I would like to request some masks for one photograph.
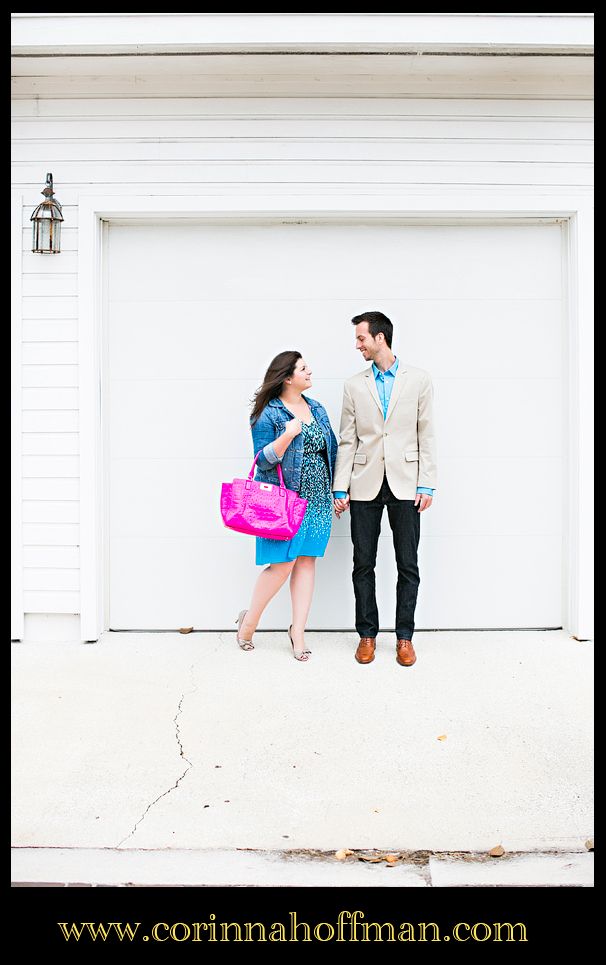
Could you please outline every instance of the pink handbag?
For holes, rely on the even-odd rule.
[[[300,528],[307,506],[307,500],[294,491],[285,488],[281,465],[277,464],[280,486],[253,480],[254,469],[260,454],[257,452],[247,479],[234,479],[232,483],[223,483],[221,493],[221,514],[225,526],[238,532],[261,537],[282,540],[290,540]]]

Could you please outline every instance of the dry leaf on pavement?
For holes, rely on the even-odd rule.
[[[349,849],[341,849],[335,852],[335,857],[339,860],[344,860],[349,856],[353,854],[353,851]]]
[[[501,845],[497,845],[488,852],[490,856],[500,857],[505,853],[505,849]]]

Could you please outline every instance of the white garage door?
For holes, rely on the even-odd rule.
[[[416,628],[500,628],[561,626],[562,585],[562,320],[561,237],[559,225],[415,226],[284,224],[249,226],[112,226],[109,232],[106,396],[110,626],[115,629],[231,628],[238,610],[247,605],[256,574],[253,539],[224,530],[219,513],[220,481],[246,474],[253,459],[247,408],[272,356],[285,349],[299,349],[314,369],[312,396],[324,402],[338,435],[342,382],[366,364],[355,350],[351,316],[365,310],[382,310],[395,322],[394,353],[409,363],[428,370],[434,379],[440,482],[433,507],[422,516],[421,581]],[[349,517],[335,522],[326,557],[318,563],[317,589],[310,619],[311,628],[353,628]],[[385,516],[379,553],[377,581],[382,629],[393,628],[396,577],[390,530]],[[289,596],[286,586],[267,609],[261,628],[283,628],[289,624]]]

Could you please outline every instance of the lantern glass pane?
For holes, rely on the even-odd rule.
[[[33,221],[33,240],[32,251],[39,253],[60,253],[60,238],[61,222],[52,221],[46,218]]]
[[[54,253],[58,253],[60,250],[60,243],[61,221],[50,221],[50,241],[49,250]]]

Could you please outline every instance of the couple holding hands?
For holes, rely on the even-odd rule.
[[[392,351],[393,324],[383,313],[373,311],[354,316],[356,347],[371,365],[345,382],[338,444],[323,405],[304,394],[312,386],[310,366],[297,351],[281,352],[271,363],[255,398],[250,419],[255,454],[259,453],[255,480],[278,483],[276,464],[281,464],[285,485],[309,501],[300,529],[290,541],[256,538],[256,564],[266,566],[257,580],[248,609],[238,615],[237,643],[244,650],[254,650],[253,636],[264,609],[290,575],[292,623],[288,631],[294,657],[303,662],[310,658],[304,634],[313,595],[316,557],[323,557],[330,536],[333,506],[337,517],[350,510],[353,548],[353,584],[355,599],[355,626],[360,638],[355,657],[361,665],[374,661],[379,622],[375,591],[375,568],[383,507],[387,507],[397,562],[396,659],[400,666],[410,666],[417,660],[412,642],[419,577],[417,555],[420,532],[420,514],[431,505],[436,479],[436,470],[431,379],[427,372],[404,363]]]

